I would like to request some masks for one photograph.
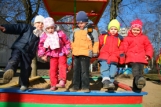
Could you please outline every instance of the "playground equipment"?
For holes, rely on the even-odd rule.
[[[142,97],[147,94],[146,92],[142,92],[138,93],[133,92],[131,88],[123,83],[115,82],[115,85],[124,89],[125,91],[108,92],[97,90],[90,90],[92,91],[88,93],[80,92],[71,92],[63,91],[65,92],[53,91],[55,92],[48,90],[50,89],[31,89],[27,91],[23,92],[20,91],[19,88],[1,88],[0,91],[0,107],[36,107],[54,107],[106,107],[142,107]],[[110,0],[43,0],[46,8],[50,16],[54,18],[56,24],[75,24],[75,22],[74,18],[77,12],[82,10],[86,12],[93,24],[96,25],[101,17],[109,1]],[[73,20],[70,22],[59,22],[58,20],[65,16],[69,15],[73,16]],[[90,61],[93,62],[93,60]]]
[[[46,8],[51,18],[52,16],[56,22],[56,24],[75,24],[75,22],[74,18],[77,12],[79,11],[83,11],[87,12],[87,14],[89,18],[93,23],[94,25],[98,25],[97,24],[103,13],[109,1],[110,0],[43,0]],[[73,16],[73,20],[70,22],[58,22],[62,17],[66,16],[69,15]]]
[[[26,92],[22,92],[17,88],[7,88],[5,89],[0,89],[0,107],[142,107],[141,102],[142,104],[142,96],[148,94],[145,92],[137,93],[126,91],[128,92],[116,92],[112,93],[97,91],[93,91],[89,93],[79,92],[52,92],[48,90],[44,90],[32,89]]]

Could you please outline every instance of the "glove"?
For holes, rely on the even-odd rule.
[[[99,55],[95,53],[94,52],[92,56],[95,57],[97,57]]]

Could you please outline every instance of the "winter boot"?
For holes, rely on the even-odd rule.
[[[88,93],[91,91],[87,88],[86,89],[82,89],[83,92]]]
[[[108,80],[104,80],[103,83],[103,88],[106,89],[114,89],[115,87],[115,85],[111,82]]]
[[[72,87],[72,88],[69,89],[70,92],[76,92],[80,89],[76,89]]]
[[[54,86],[53,85],[50,89],[51,91],[55,91],[57,88]]]
[[[27,86],[21,86],[20,89],[21,91],[25,91],[29,89],[28,88]]]
[[[9,69],[6,71],[5,72],[3,75],[3,83],[5,83],[5,84],[10,82],[12,79],[14,75],[14,71],[11,69]]]
[[[56,84],[56,87],[59,88],[64,88],[65,86],[65,81],[61,80],[60,79],[59,84]]]
[[[140,77],[137,82],[137,88],[141,89],[145,86],[146,82],[145,78],[144,77]]]

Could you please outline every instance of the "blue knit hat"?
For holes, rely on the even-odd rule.
[[[76,16],[76,21],[79,22],[88,22],[88,18],[87,14],[83,11],[79,11]]]

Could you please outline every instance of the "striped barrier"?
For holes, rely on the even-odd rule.
[[[41,89],[31,89],[27,91],[23,92],[22,92],[17,88],[4,88],[0,89],[0,107],[142,107],[142,97],[148,93],[144,92],[138,93],[131,92],[133,91],[115,92],[110,92],[94,91],[89,92],[91,93],[77,92],[63,92],[51,91],[48,89],[45,90]]]

